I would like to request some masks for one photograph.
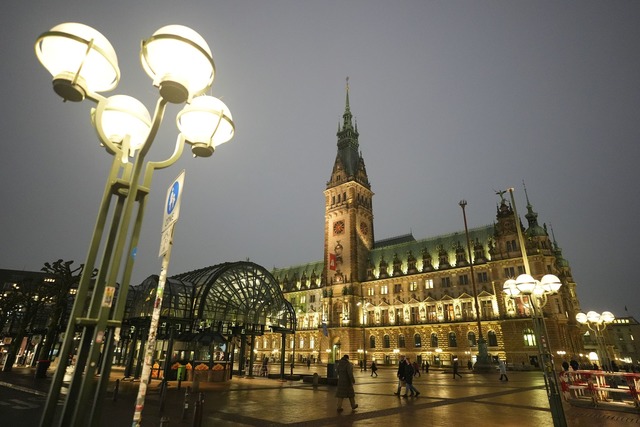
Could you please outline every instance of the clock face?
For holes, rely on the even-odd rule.
[[[344,233],[345,227],[344,221],[335,221],[333,225],[333,231],[334,235],[339,235]]]
[[[361,233],[364,235],[368,235],[369,229],[368,224],[364,222],[360,222],[360,225],[359,225]]]

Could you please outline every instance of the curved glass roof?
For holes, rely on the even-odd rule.
[[[180,274],[167,279],[163,298],[161,316],[166,319],[192,320],[193,330],[207,330],[224,335],[243,333],[261,333],[267,328],[284,332],[295,332],[296,320],[294,309],[284,297],[276,279],[264,268],[254,263],[248,262],[228,262]],[[158,276],[153,275],[130,290],[127,306],[127,319],[151,317],[158,280]]]

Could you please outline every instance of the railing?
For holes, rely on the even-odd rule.
[[[640,384],[640,374],[636,373],[579,370],[560,373],[560,379],[563,396],[569,403],[580,405],[580,404],[614,410],[640,410],[640,402],[638,391]]]

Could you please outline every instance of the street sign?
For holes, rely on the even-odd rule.
[[[168,251],[170,247],[173,230],[173,226],[169,226],[171,227],[166,228],[162,233],[160,246],[159,257],[163,257]]]
[[[164,206],[164,213],[162,229],[164,231],[174,224],[177,220],[179,216],[180,206],[180,202],[184,181],[185,170],[183,170],[172,184],[168,187],[167,195]]]

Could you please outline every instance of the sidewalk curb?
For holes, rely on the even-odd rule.
[[[48,393],[33,389],[1,381],[0,382],[0,387],[5,387],[14,389],[20,391],[32,394],[39,396],[47,396]]]

